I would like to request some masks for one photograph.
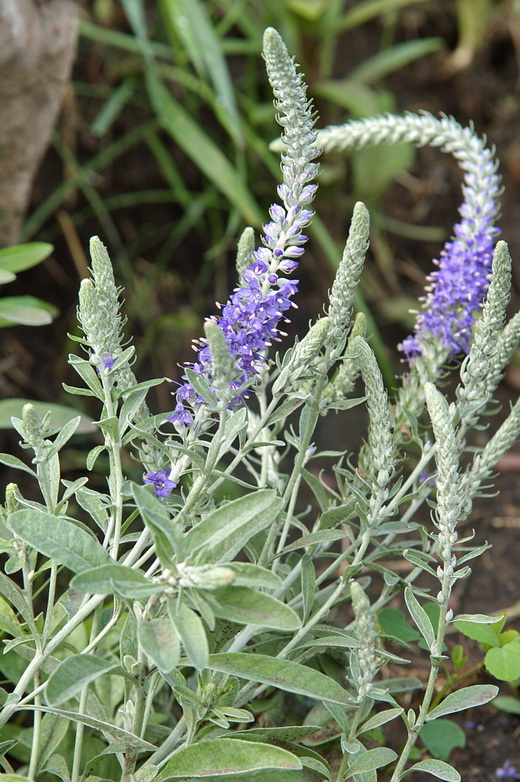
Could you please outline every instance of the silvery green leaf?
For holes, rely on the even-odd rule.
[[[94,423],[101,429],[105,437],[109,437],[112,441],[116,442],[120,439],[119,419],[115,416],[111,416],[111,417],[99,420]]]
[[[403,552],[403,557],[408,561],[425,571],[437,579],[438,577],[436,571],[428,564],[428,560],[435,562],[434,558],[422,552],[418,552],[411,549],[408,549]]]
[[[217,400],[208,382],[199,374],[186,367],[185,372],[189,382],[201,398],[212,407],[216,407]]]
[[[93,490],[88,488],[81,488],[76,495],[76,499],[78,503],[91,517],[102,531],[105,533],[108,525],[108,515],[109,497]]]
[[[46,684],[46,700],[52,706],[56,706],[72,698],[81,692],[84,687],[106,673],[118,673],[127,677],[129,675],[121,668],[117,662],[111,662],[98,656],[90,654],[78,654],[67,658],[60,663],[50,676]],[[133,681],[133,677],[129,677]]]
[[[128,613],[120,634],[119,643],[120,658],[123,662],[126,657],[132,657],[135,661],[138,656],[137,631],[137,623],[132,613]]]
[[[67,481],[62,481],[66,488],[62,498],[61,502],[67,501],[71,497],[80,489],[88,483],[88,478],[86,477],[78,478],[78,479],[71,483]]]
[[[70,584],[71,588],[81,592],[93,594],[117,594],[123,597],[137,599],[164,592],[164,585],[158,584],[151,581],[140,571],[117,563],[103,565],[84,571],[74,576]]]
[[[209,656],[208,668],[226,673],[255,682],[269,684],[285,691],[296,693],[318,700],[347,705],[353,702],[351,695],[334,680],[320,672],[295,662],[274,658],[268,655],[241,653],[217,653]]]
[[[247,409],[242,407],[229,415],[224,424],[222,452],[226,452],[239,434],[244,432],[247,426]]]
[[[416,625],[427,644],[429,649],[431,649],[435,643],[435,637],[434,630],[429,617],[424,608],[420,605],[411,588],[407,587],[404,594],[406,603],[409,611]]]
[[[107,734],[117,740],[124,742],[125,746],[133,747],[139,751],[153,751],[157,749],[154,745],[127,731],[109,722],[83,714],[77,712],[46,706],[37,706],[25,705],[18,708],[25,710],[38,711],[54,714],[84,725]]]
[[[138,641],[141,647],[144,652],[156,666],[160,672],[168,673],[178,664],[180,657],[180,644],[178,636],[168,618],[159,618],[155,619],[138,621],[137,630]]]
[[[134,422],[134,418],[137,412],[140,408],[146,397],[148,388],[136,390],[125,396],[125,399],[121,407],[119,414],[119,428],[121,436],[123,436],[129,426]]]
[[[195,612],[183,603],[178,604],[177,599],[170,599],[168,602],[168,614],[178,636],[182,642],[186,655],[195,668],[202,670],[208,666],[208,659],[209,651],[207,638],[205,630],[201,620]]]
[[[194,590],[190,590],[190,601],[195,611],[199,613],[203,621],[211,632],[215,631],[216,620],[214,612],[208,602],[204,599],[200,590],[192,589]]]
[[[233,735],[238,738],[245,738],[250,736],[254,739],[255,735],[260,740],[266,740],[274,742],[289,741],[296,741],[316,733],[321,730],[320,726],[313,725],[293,726],[282,726],[258,727],[256,725],[244,731],[238,731]]]
[[[36,550],[76,573],[110,562],[111,558],[98,541],[90,534],[70,521],[42,511],[30,510],[20,510],[12,514],[9,518],[8,523],[13,532]]]
[[[268,769],[298,770],[303,767],[297,757],[283,749],[266,744],[225,737],[198,741],[194,745],[178,750],[166,764],[156,778],[156,782],[192,777],[212,779],[231,774],[241,774]]]
[[[184,539],[189,563],[196,559],[198,564],[208,561],[215,562],[232,559],[253,536],[271,524],[283,507],[283,501],[273,490],[264,489],[232,501],[211,512],[190,530],[186,534]]]
[[[345,531],[325,529],[302,536],[302,537],[285,547],[281,553],[281,555],[309,546],[325,542],[332,542],[338,540],[345,539]]]
[[[49,455],[45,453],[45,460],[37,464],[37,474],[40,485],[47,507],[55,512],[57,507],[61,474],[59,458],[57,453],[52,453]]]
[[[499,688],[494,685],[471,685],[448,695],[441,703],[428,714],[427,719],[432,720],[442,716],[484,704],[493,699],[499,693]]]
[[[277,599],[271,596],[250,588],[230,585],[232,586],[217,589],[208,594],[207,598],[216,616],[242,624],[248,624],[288,631],[300,628],[301,622],[294,610]]]
[[[362,724],[358,730],[356,736],[367,731],[372,730],[394,719],[403,713],[403,707],[397,707],[380,712],[375,715]]]
[[[302,405],[303,400],[299,399],[289,399],[279,406],[269,418],[269,422],[271,425],[281,420],[285,420],[288,416]]]
[[[396,752],[388,748],[380,747],[374,749],[368,750],[357,756],[355,758],[348,768],[346,779],[354,774],[368,772],[387,765],[391,763],[398,757]]]
[[[102,401],[104,400],[104,393],[99,376],[91,364],[83,358],[71,354],[69,357],[69,364],[74,368],[86,385],[94,395],[96,397]]]
[[[99,455],[106,449],[106,445],[98,445],[89,451],[86,461],[86,467],[88,471],[92,471]]]
[[[378,536],[391,534],[393,535],[410,533],[416,531],[419,527],[418,523],[410,522],[394,521],[396,522],[386,522],[378,526],[374,533],[374,534]]]
[[[78,428],[81,420],[80,415],[66,422],[63,426],[50,447],[47,452],[49,457],[59,452],[59,451],[74,434]]]
[[[493,616],[481,614],[457,614],[452,620],[452,622],[466,622],[480,624],[493,624],[500,620],[501,616]]]
[[[328,508],[329,502],[329,497],[320,479],[305,469],[302,469],[302,476],[313,492],[322,512]]]
[[[62,387],[68,394],[75,395],[90,397],[94,397],[99,396],[88,389],[72,386],[66,383],[62,383]]]
[[[27,473],[36,478],[36,472],[34,471],[22,461],[16,457],[5,453],[0,453],[0,463],[12,468],[20,470]]]
[[[45,764],[40,764],[40,771],[49,773],[60,778],[64,782],[70,782],[70,773],[65,758],[59,754],[52,754]]]
[[[240,586],[255,587],[269,589],[277,589],[281,588],[283,583],[281,578],[275,573],[263,567],[250,563],[233,561],[228,563],[223,561],[222,566],[231,568],[236,574],[233,584],[235,586]]]
[[[38,764],[39,770],[43,768],[58,746],[70,727],[68,721],[56,715],[50,714],[45,714],[41,722],[41,731],[39,741],[39,753]]]
[[[329,648],[348,649],[357,648],[359,645],[359,641],[355,638],[345,634],[339,635],[328,635],[309,641],[305,641],[297,647],[300,648]]]
[[[15,638],[21,637],[23,641],[27,639],[18,620],[17,615],[9,603],[0,596],[0,630],[4,631]]]
[[[460,782],[461,777],[454,767],[444,761],[432,759],[428,759],[419,762],[407,769],[403,775],[407,775],[411,772],[416,772],[420,771],[428,773],[446,782]]]
[[[490,544],[486,542],[482,545],[473,549],[462,556],[458,560],[458,564],[459,566],[466,562],[479,556],[483,553],[491,548]]]
[[[301,561],[301,583],[303,606],[303,611],[302,620],[304,624],[310,615],[312,610],[316,589],[316,575],[314,565],[312,560],[308,554],[304,554]]]
[[[326,510],[321,514],[319,525],[321,529],[328,529],[337,525],[351,518],[355,511],[355,502],[352,500],[345,504],[337,507]]]

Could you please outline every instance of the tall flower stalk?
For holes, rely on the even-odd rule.
[[[312,162],[319,152],[314,145],[316,136],[311,105],[306,96],[306,88],[279,34],[272,27],[265,31],[263,51],[268,75],[275,96],[275,108],[279,113],[277,119],[283,129],[282,140],[285,148],[281,164],[283,181],[277,190],[282,204],[273,204],[269,211],[271,220],[263,228],[262,245],[254,251],[252,261],[242,274],[240,282],[227,302],[221,309],[221,316],[211,318],[222,331],[235,362],[235,375],[230,384],[235,392],[231,405],[238,405],[253,387],[258,373],[265,365],[265,349],[282,334],[278,325],[292,305],[292,298],[297,290],[297,280],[289,280],[286,276],[296,268],[307,237],[302,231],[309,223],[313,213],[308,207],[315,195],[317,185],[310,182],[317,177],[318,165]],[[182,428],[193,423],[193,407],[204,402],[185,374],[176,394],[177,405],[168,420]],[[207,340],[203,338],[198,341],[197,359],[190,367],[213,386],[212,356]]]

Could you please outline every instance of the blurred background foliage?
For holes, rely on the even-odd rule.
[[[513,129],[518,122],[518,58],[520,50],[520,3],[507,0],[94,0],[83,10],[74,75],[53,140],[34,187],[33,200],[19,240],[52,242],[55,253],[36,269],[19,277],[24,291],[39,294],[59,308],[61,315],[44,329],[11,332],[2,349],[2,395],[60,400],[60,384],[67,372],[66,356],[74,347],[65,334],[75,329],[75,302],[80,279],[87,275],[87,238],[97,233],[109,248],[118,282],[125,288],[127,333],[137,336],[138,375],[180,377],[178,362],[191,359],[190,340],[201,333],[202,317],[214,311],[214,300],[224,301],[235,282],[234,257],[237,238],[247,223],[259,231],[274,198],[280,163],[268,146],[277,133],[271,95],[260,57],[262,30],[271,24],[281,32],[304,72],[319,117],[318,127],[383,112],[425,110],[453,114],[462,124],[473,118],[479,133],[487,131],[503,155],[516,198],[520,177],[520,152]],[[371,320],[372,343],[385,363],[387,379],[400,362],[395,346],[409,331],[413,322],[408,310],[415,305],[426,275],[456,220],[461,180],[455,163],[441,152],[401,146],[323,157],[315,223],[300,274],[302,288],[295,328],[302,328],[321,308],[346,236],[353,202],[365,200],[373,219],[372,249],[358,304]],[[150,402],[155,411],[170,410],[169,387],[153,388]]]

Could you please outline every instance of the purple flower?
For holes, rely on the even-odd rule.
[[[453,240],[446,243],[439,261],[434,262],[439,268],[428,277],[429,285],[426,296],[421,298],[424,303],[424,309],[417,318],[413,336],[408,337],[400,346],[409,361],[422,354],[424,344],[434,340],[440,341],[450,356],[467,354],[471,343],[474,321],[487,292],[492,262],[494,243],[499,230],[486,221],[476,230],[472,231],[475,222],[464,218],[455,228]]]
[[[519,779],[519,777],[516,770],[507,759],[502,766],[496,770],[495,774],[496,778],[500,780],[507,779]]]
[[[438,268],[429,277],[425,296],[421,299],[423,307],[417,318],[413,334],[399,346],[410,363],[419,356],[426,355],[429,346],[442,347],[448,358],[469,352],[476,315],[480,309],[488,290],[494,247],[499,230],[493,224],[499,210],[497,198],[500,192],[500,180],[492,150],[485,147],[485,142],[476,136],[471,127],[463,129],[446,117],[440,122],[444,130],[438,135],[444,144],[444,150],[452,152],[465,172],[463,191],[464,199],[459,211],[461,219],[455,226],[453,238],[445,244],[439,260],[434,262]]]
[[[284,277],[297,267],[297,260],[304,253],[303,245],[308,238],[302,231],[310,222],[313,212],[306,208],[314,197],[318,185],[309,182],[317,176],[318,166],[312,161],[319,154],[314,145],[316,135],[313,129],[314,121],[310,105],[306,98],[304,85],[278,34],[271,30],[266,33],[264,52],[269,76],[274,92],[286,151],[282,156],[283,183],[277,188],[282,204],[273,204],[269,210],[270,222],[263,226],[262,246],[253,252],[251,265],[243,272],[240,283],[224,306],[218,305],[222,313],[213,319],[222,330],[235,363],[236,373],[229,385],[236,394],[230,404],[230,408],[243,401],[252,390],[256,376],[266,366],[265,349],[284,334],[279,327],[280,322],[286,320],[285,313],[294,305],[291,300],[297,290],[298,280],[290,281]],[[185,405],[196,405],[204,402],[184,374],[183,381],[176,393],[176,406],[168,420],[181,429],[193,422],[193,417]],[[212,358],[206,340],[197,340],[197,359],[190,367],[212,386]]]
[[[169,473],[162,469],[161,469],[156,472],[150,472],[146,474],[143,479],[145,483],[153,484],[156,496],[163,498],[167,497],[177,484],[173,481],[169,479]]]

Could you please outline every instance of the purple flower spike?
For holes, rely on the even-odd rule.
[[[156,496],[162,498],[166,498],[177,485],[175,482],[169,479],[169,473],[162,469],[161,469],[156,472],[150,472],[146,474],[143,479],[145,483],[153,484]]]
[[[500,181],[493,149],[486,147],[486,140],[478,137],[472,126],[463,127],[452,118],[444,115],[438,119],[426,113],[417,114],[407,113],[403,116],[389,115],[351,121],[340,127],[330,127],[319,132],[317,143],[324,151],[343,149],[361,149],[370,145],[406,141],[420,147],[430,145],[454,156],[464,173],[463,202],[459,211],[460,219],[454,230],[454,237],[445,246],[436,264],[438,268],[430,277],[422,309],[417,318],[414,333],[399,346],[410,363],[417,358],[440,358],[443,362],[451,357],[468,352],[476,313],[480,308],[488,288],[493,248],[499,230],[493,226],[499,211],[497,199],[500,193]]]
[[[266,366],[265,349],[283,335],[278,326],[286,311],[292,306],[291,298],[297,290],[297,280],[289,281],[284,276],[296,268],[307,237],[302,231],[309,223],[314,212],[305,208],[314,198],[317,185],[308,183],[317,176],[318,166],[313,161],[318,152],[314,145],[316,136],[311,106],[306,97],[306,88],[278,33],[270,28],[264,37],[264,53],[269,78],[274,91],[278,120],[283,128],[284,152],[281,163],[283,182],[277,189],[283,205],[273,204],[269,211],[271,221],[263,226],[262,246],[252,253],[252,264],[243,272],[239,285],[221,310],[221,316],[213,318],[223,333],[235,363],[235,374],[229,386],[235,394],[230,403],[230,408],[244,400],[251,391],[258,372]],[[203,403],[184,374],[182,383],[176,393],[176,407],[168,419],[180,430],[193,423],[193,416],[187,407]],[[190,368],[201,376],[213,387],[211,353],[205,341],[198,341],[197,359]]]

